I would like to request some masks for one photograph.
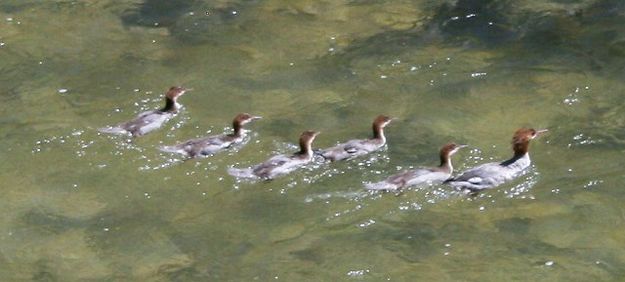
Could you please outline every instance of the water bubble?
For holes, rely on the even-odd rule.
[[[573,105],[574,104],[579,102],[580,101],[575,94],[571,93],[563,100],[563,103],[569,106]]]
[[[583,185],[584,190],[585,189],[589,189],[592,188],[592,187],[600,184],[603,183],[603,180],[592,180]]]
[[[361,270],[351,270],[347,272],[347,276],[354,277],[361,277],[370,272],[370,270],[368,269],[363,269]]]
[[[376,221],[372,219],[368,219],[368,220],[362,223],[358,224],[358,227],[365,228],[372,225],[376,223]]]
[[[577,145],[587,145],[594,144],[598,142],[597,140],[590,138],[592,137],[587,136],[582,133],[581,133],[574,136],[573,139]],[[574,144],[570,144],[571,146]],[[601,141],[600,139],[599,142]]]

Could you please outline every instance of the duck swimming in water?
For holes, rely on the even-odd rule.
[[[311,131],[309,130],[302,133],[299,140],[300,149],[301,150],[291,155],[280,155],[274,156],[262,163],[245,169],[230,168],[227,172],[231,175],[239,178],[258,179],[270,180],[289,173],[311,162],[313,159],[312,143],[319,132]]]
[[[453,171],[452,161],[450,157],[460,149],[466,147],[466,145],[458,145],[454,143],[448,143],[441,148],[439,153],[440,159],[440,165],[436,167],[424,168],[419,168],[402,172],[391,176],[382,182],[364,184],[366,188],[372,190],[394,191],[398,191],[404,188],[421,184],[440,184],[449,178]]]
[[[495,162],[483,164],[465,171],[459,175],[449,179],[445,182],[456,188],[470,191],[474,193],[482,190],[496,187],[519,176],[530,166],[531,162],[529,154],[529,142],[533,139],[548,131],[547,129],[537,130],[530,128],[521,128],[516,131],[513,137],[512,142],[514,154],[512,158],[502,162]]]
[[[373,137],[369,139],[365,139],[351,140],[321,151],[320,155],[326,159],[332,161],[336,161],[354,158],[360,156],[368,154],[381,148],[386,144],[386,139],[384,133],[384,127],[388,125],[393,119],[384,115],[378,115],[373,122],[372,126],[373,128]]]
[[[254,116],[247,113],[239,113],[233,120],[233,126],[234,132],[230,134],[223,134],[210,136],[201,138],[191,139],[173,146],[164,146],[160,148],[161,151],[182,154],[191,158],[209,156],[232,146],[243,142],[246,136],[246,132],[243,128],[243,125],[262,118],[259,116]]]
[[[174,86],[169,89],[165,95],[165,101],[166,103],[164,107],[160,109],[148,111],[141,113],[138,116],[131,120],[114,126],[110,126],[98,129],[101,133],[120,134],[130,134],[134,137],[136,137],[144,135],[159,128],[177,114],[182,105],[177,103],[177,99],[188,91],[193,89],[188,89],[178,86]]]

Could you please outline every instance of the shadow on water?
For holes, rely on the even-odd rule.
[[[488,66],[482,69],[492,77],[497,76],[508,78],[514,72],[530,71],[532,80],[558,72],[576,74],[582,76],[599,75],[618,83],[625,68],[625,38],[621,26],[625,19],[625,5],[622,1],[604,0],[567,9],[545,10],[526,10],[514,1],[496,1],[460,0],[452,4],[446,3],[433,9],[431,19],[420,28],[382,32],[369,37],[358,39],[336,54],[327,55],[318,62],[319,71],[340,67],[346,72],[362,60],[374,57],[408,57],[420,48],[435,44],[462,49],[467,52],[486,50],[496,55],[488,61]],[[625,121],[616,114],[622,106],[605,105],[594,97],[582,97],[593,101],[593,111],[602,118],[593,119],[590,125],[586,116],[574,117],[567,113],[558,118],[579,124],[573,131],[556,133],[575,137],[581,129],[585,130],[598,141],[599,145],[610,149],[621,146],[625,137],[622,129],[625,125]],[[443,97],[455,98],[450,93],[469,92],[474,82],[467,78],[439,86]]]
[[[351,71],[351,64],[363,58],[397,56],[431,44],[439,44],[471,50],[487,49],[499,54],[491,63],[490,71],[505,70],[513,66],[546,71],[567,69],[580,71],[589,69],[607,74],[623,69],[621,62],[625,52],[625,44],[621,35],[614,31],[618,28],[622,18],[622,4],[617,1],[600,1],[590,6],[567,10],[545,11],[531,11],[523,9],[514,1],[496,1],[461,0],[453,3],[444,3],[428,12],[432,17],[420,27],[403,30],[384,31],[369,37],[356,39],[345,48],[335,54],[327,55],[314,60],[308,69],[276,71],[269,76],[254,80],[240,79],[231,83],[245,89],[261,89],[292,88],[311,89],[317,85],[350,80],[355,77]],[[216,6],[210,6],[198,1],[176,1],[148,0],[129,10],[125,11],[121,17],[126,26],[167,27],[173,36],[185,44],[213,43],[218,44],[236,44],[246,42],[245,37],[234,37],[227,35],[240,29],[253,28],[254,20],[244,13],[258,5],[258,1]],[[302,85],[295,83],[302,75],[315,79],[317,83]],[[185,17],[190,11],[209,14],[201,17]],[[219,38],[219,42],[213,40]]]
[[[125,11],[121,17],[122,21],[125,25],[133,25],[149,27],[157,27],[162,26],[170,28],[174,26],[179,19],[183,14],[188,13],[189,9],[198,3],[200,1],[190,0],[146,0],[135,8]]]
[[[223,259],[206,259],[211,265],[197,265],[195,258],[198,244],[213,245],[212,255],[222,253],[223,257],[231,260],[240,257],[235,254],[237,247],[233,242],[214,245],[210,243],[228,236],[217,231],[200,238],[195,237],[199,232],[193,228],[187,228],[187,231],[178,230],[159,216],[147,210],[138,208],[136,204],[134,208],[122,207],[84,218],[76,218],[38,209],[34,209],[25,213],[19,220],[20,229],[36,237],[40,236],[42,244],[50,244],[54,242],[71,245],[72,249],[64,252],[71,253],[81,250],[84,254],[89,253],[96,254],[99,258],[118,269],[107,278],[122,279],[139,276],[157,278],[166,278],[173,281],[185,281],[210,277],[219,274],[222,267],[227,267],[227,263],[220,263]],[[59,262],[50,260],[47,255],[33,263],[33,281],[56,281],[62,277],[67,277],[67,273],[63,273],[62,268],[57,267]],[[84,233],[85,246],[89,251],[80,249],[81,242],[66,242],[64,237],[70,237],[73,232]],[[95,272],[93,275],[102,275]],[[192,245],[188,244],[192,240]]]
[[[86,223],[84,220],[74,219],[66,217],[53,213],[45,211],[39,210],[32,210],[23,215],[20,221],[28,226],[38,227],[42,232],[49,233],[57,234],[68,230],[73,228],[77,228],[84,227]]]
[[[228,36],[228,34],[237,31],[238,27],[245,18],[242,14],[257,4],[260,1],[246,1],[242,2],[236,1],[229,3],[208,3],[204,1],[164,0],[146,0],[135,7],[124,11],[121,17],[124,26],[139,26],[149,28],[166,27],[173,36],[185,44],[193,45],[210,43],[215,44],[220,44],[246,41],[245,37]]]
[[[561,62],[573,67],[580,64],[589,65],[597,72],[607,65],[623,69],[622,64],[613,61],[615,56],[622,58],[625,53],[625,42],[617,31],[625,16],[622,2],[609,0],[600,1],[588,7],[571,10],[543,11],[531,11],[520,9],[515,1],[497,1],[461,0],[452,4],[444,3],[432,12],[433,16],[422,28],[383,32],[367,38],[358,39],[338,55],[333,55],[333,62],[342,61],[348,63],[352,60],[369,56],[381,56],[406,52],[434,42],[450,46],[462,47],[468,50],[475,49],[490,49],[502,54],[493,64],[507,66],[529,60],[544,63],[545,57],[560,57],[565,59]],[[576,60],[569,60],[568,54],[575,56]]]
[[[512,13],[512,1],[486,0],[488,1],[472,0],[460,0],[453,4],[444,3],[437,11],[435,16],[427,26],[428,28],[440,31],[447,41],[455,41],[466,46],[472,42],[477,41],[478,44],[492,47],[518,38],[519,33],[509,21],[509,17]]]
[[[2,3],[0,3],[0,11],[2,11],[6,13],[13,13],[18,12],[35,6],[41,3],[39,2],[41,1],[32,0],[34,1],[24,0],[11,0],[7,1],[2,1]]]

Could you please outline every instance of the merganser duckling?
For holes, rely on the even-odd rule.
[[[188,91],[193,89],[188,89],[178,86],[172,86],[165,95],[165,106],[161,109],[148,111],[141,113],[132,120],[117,125],[98,129],[101,133],[122,134],[130,134],[135,137],[144,135],[161,127],[166,122],[176,115],[181,107],[181,105],[177,103],[177,99]]]
[[[372,190],[376,190],[397,191],[403,188],[425,183],[432,184],[438,184],[443,182],[449,178],[453,171],[452,161],[450,157],[460,149],[465,147],[468,145],[458,145],[454,143],[449,143],[440,148],[440,165],[436,167],[426,168],[419,168],[402,172],[389,177],[383,181],[375,183],[369,183],[365,184],[366,188]]]
[[[384,115],[378,115],[373,122],[372,126],[373,128],[373,137],[369,139],[351,140],[321,151],[320,154],[326,159],[332,161],[336,161],[353,158],[367,154],[377,150],[384,146],[386,144],[386,140],[383,129],[394,119]]]
[[[319,133],[314,131],[309,130],[302,133],[299,140],[300,151],[290,155],[280,155],[274,156],[262,163],[245,169],[229,168],[228,173],[236,177],[242,178],[261,179],[270,180],[282,175],[287,174],[299,168],[313,160],[312,142]]]
[[[521,128],[516,131],[513,137],[512,141],[514,156],[506,161],[487,163],[465,171],[458,176],[449,179],[445,182],[457,188],[468,190],[473,193],[486,189],[493,188],[513,179],[522,174],[523,171],[530,166],[531,162],[528,151],[530,140],[531,140],[548,131],[547,129],[538,130],[525,128]]]
[[[216,153],[226,148],[230,147],[243,141],[246,135],[243,125],[255,120],[261,119],[261,116],[253,116],[247,113],[239,113],[233,120],[233,126],[234,132],[230,134],[215,135],[201,138],[191,139],[173,146],[164,146],[160,148],[161,151],[186,155],[188,157],[193,158],[201,156],[208,156]]]

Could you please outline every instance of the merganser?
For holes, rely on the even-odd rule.
[[[153,110],[140,113],[139,115],[132,120],[113,126],[109,126],[98,129],[101,133],[122,134],[130,134],[135,137],[146,134],[159,128],[166,122],[176,115],[181,107],[177,102],[178,97],[182,96],[187,91],[193,90],[178,86],[174,86],[169,89],[165,95],[165,106],[161,109]]]
[[[514,156],[506,161],[500,162],[487,163],[465,171],[458,176],[449,179],[445,182],[457,188],[467,190],[474,193],[484,189],[493,188],[503,183],[511,180],[522,174],[523,171],[530,166],[531,162],[528,151],[530,140],[531,140],[548,131],[547,129],[538,130],[526,128],[521,128],[516,131],[512,139]]]
[[[376,190],[397,191],[403,188],[425,183],[432,184],[438,184],[443,182],[451,176],[453,169],[452,163],[450,157],[460,149],[465,147],[468,145],[458,145],[454,143],[449,143],[440,148],[440,165],[436,167],[426,168],[419,168],[402,172],[389,177],[383,181],[375,183],[369,183],[365,184],[366,188],[372,190]]]
[[[232,121],[234,132],[230,134],[215,135],[201,138],[191,139],[173,146],[164,146],[160,148],[160,150],[166,152],[182,154],[192,158],[203,156],[209,156],[243,141],[246,135],[243,125],[255,120],[261,119],[261,116],[253,116],[247,113],[240,113]]]
[[[373,122],[372,126],[373,128],[373,138],[367,139],[351,140],[321,151],[320,154],[326,159],[332,161],[336,161],[353,158],[367,154],[377,150],[384,146],[386,144],[386,140],[383,129],[394,119],[384,115],[378,115]]]
[[[228,173],[236,177],[242,178],[261,179],[270,180],[282,175],[287,174],[299,168],[313,160],[312,142],[319,133],[311,130],[302,132],[299,141],[300,151],[290,155],[277,155],[260,164],[245,169],[229,168]]]

